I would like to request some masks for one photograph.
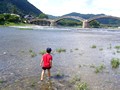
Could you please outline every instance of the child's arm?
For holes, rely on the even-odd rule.
[[[50,65],[52,68],[52,59],[53,59],[51,55]]]
[[[52,68],[52,60],[50,60],[50,65]]]
[[[43,59],[41,59],[40,65],[42,68],[43,63]]]

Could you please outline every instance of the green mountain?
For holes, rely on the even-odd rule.
[[[111,18],[101,18],[96,20],[102,24],[107,24],[111,25],[112,24],[116,25],[120,25],[120,20]],[[106,15],[104,14],[82,14],[74,12],[72,13],[70,13],[63,16],[76,16],[81,17],[85,19],[87,19],[97,16]]]
[[[63,15],[64,16],[76,16],[81,17],[85,19],[87,19],[95,16],[106,15],[104,14],[95,14],[97,15],[93,14],[82,14],[74,12],[71,13]],[[58,16],[49,15],[47,16],[51,19],[57,18],[62,16]]]
[[[30,14],[29,15],[37,16],[42,13],[42,12],[30,3],[26,0],[0,0],[0,14],[5,13],[13,13],[18,14],[22,16]]]
[[[97,16],[104,15],[106,14],[82,14],[74,12],[70,13],[63,16],[76,16],[81,17],[85,19],[87,19]]]

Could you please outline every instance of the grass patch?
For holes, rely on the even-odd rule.
[[[104,71],[102,70],[106,68],[105,67],[102,63],[100,66],[96,67],[95,68],[95,73],[98,73]]]
[[[35,85],[35,82],[34,82],[32,83],[31,83],[30,87],[33,87],[34,89]]]
[[[96,45],[92,45],[91,48],[96,48]]]
[[[34,51],[32,50],[31,48],[29,51],[30,53]]]
[[[19,23],[7,22],[6,21],[4,25],[1,26],[27,26],[25,25],[30,26],[31,26],[31,24]]]
[[[96,67],[95,69],[95,73],[99,73],[100,71],[99,67]]]
[[[55,52],[61,53],[62,52],[66,52],[66,49],[59,48],[55,50],[57,51]]]
[[[101,51],[103,51],[103,48],[98,49]]]
[[[111,43],[109,49],[112,49],[112,46]]]
[[[34,57],[38,55],[34,52],[31,52],[31,57]]]
[[[117,53],[120,53],[119,49],[118,51],[117,49]]]
[[[75,50],[80,50],[77,48],[75,48]]]
[[[0,84],[4,83],[4,81],[2,80],[0,80]]]
[[[62,76],[62,74],[58,72],[55,76],[60,77]]]
[[[34,30],[31,28],[19,28],[19,30]]]
[[[46,53],[46,51],[44,50],[42,50],[38,53],[42,55]]]
[[[79,65],[79,69],[80,68],[83,66]]]
[[[65,75],[59,72],[58,71],[55,75],[57,77],[61,77]]]
[[[31,48],[29,51],[31,57],[34,57],[38,55],[34,52],[33,51]]]
[[[112,68],[118,68],[120,64],[120,59],[116,58],[113,58],[111,61]]]
[[[6,82],[7,81],[1,80],[0,79],[0,84],[2,84]]]
[[[75,90],[89,90],[88,87],[87,83],[83,82],[81,82],[81,78],[78,76],[74,76],[70,81],[71,84],[75,85]]]
[[[26,51],[21,50],[21,53],[24,53]]]
[[[83,82],[82,83],[80,82],[78,83],[76,83],[76,90],[88,90],[88,87],[87,83]]]
[[[110,43],[110,46],[106,49],[112,49],[112,45]]]
[[[63,79],[64,78],[64,74],[59,72],[59,70],[57,73],[52,76],[56,79]]]
[[[120,46],[115,46],[116,49],[120,49]]]
[[[79,76],[74,76],[70,81],[70,83],[75,84],[76,82],[80,82],[80,80],[81,80]]]
[[[93,65],[90,65],[90,68],[95,68],[95,65],[91,64]]]

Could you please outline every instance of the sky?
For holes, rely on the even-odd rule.
[[[28,0],[28,1],[43,12],[43,13],[56,16],[60,16],[70,13],[75,12],[83,14],[103,14],[115,16],[120,17],[120,0]]]

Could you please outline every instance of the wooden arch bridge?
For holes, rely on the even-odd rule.
[[[63,20],[61,19],[69,18],[78,20],[82,22],[83,24],[83,26],[81,27],[85,28],[89,28],[89,22],[92,22],[90,21],[102,18],[108,18],[119,19],[120,21],[120,17],[111,16],[105,15],[100,15],[102,16],[91,17],[93,18],[86,19],[76,16],[64,16],[53,19],[33,19],[29,21],[29,23],[38,25],[47,26],[56,26],[58,21]]]

